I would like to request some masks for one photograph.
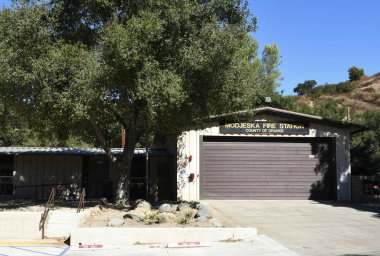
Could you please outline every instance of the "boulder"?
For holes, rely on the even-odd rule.
[[[208,219],[212,218],[212,211],[211,207],[207,204],[202,203],[198,205],[197,213],[195,217],[203,217],[203,216],[208,218]]]
[[[208,218],[204,216],[199,217],[195,218],[195,221],[198,222],[207,222],[208,220]]]
[[[145,211],[150,211],[151,209],[151,204],[148,202],[144,200],[140,199],[138,200],[137,200],[135,204],[136,206],[135,205],[135,210],[137,210],[138,209],[147,212]]]
[[[177,211],[182,211],[180,212],[188,211],[190,208],[191,210],[191,208],[190,204],[186,202],[184,202],[180,203],[177,207]]]
[[[124,223],[125,222],[124,219],[118,218],[110,218],[107,223],[107,226],[116,227],[122,226]]]
[[[107,207],[108,206],[108,202],[106,198],[102,198],[99,200],[99,204],[104,207]]]
[[[91,213],[93,216],[96,215],[100,214],[102,211],[102,207],[99,205],[95,206],[92,210]]]
[[[223,225],[217,218],[213,218],[209,221],[214,225],[212,226],[219,228],[223,227]]]
[[[169,213],[172,212],[172,208],[170,204],[163,204],[159,207],[158,211],[159,209],[159,212],[165,213]]]
[[[129,218],[134,220],[135,221],[139,221],[143,219],[144,219],[145,215],[143,212],[136,210],[132,210],[128,212],[122,217],[125,218]]]

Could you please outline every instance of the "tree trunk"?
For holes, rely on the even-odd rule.
[[[130,176],[133,158],[134,156],[134,151],[136,144],[136,140],[137,140],[134,129],[126,129],[125,137],[125,146],[124,144],[122,159],[118,161],[117,168],[119,179],[117,185],[116,192],[115,203],[122,206],[127,204],[130,197]]]
[[[130,178],[131,169],[134,153],[136,142],[138,138],[135,127],[129,128],[124,127],[126,131],[125,135],[125,144],[123,150],[122,159],[117,159],[114,155],[106,140],[94,119],[90,118],[89,120],[95,131],[97,138],[101,144],[107,155],[111,161],[116,164],[117,171],[118,175],[118,179],[115,198],[115,203],[121,206],[126,206],[130,196],[129,192]]]

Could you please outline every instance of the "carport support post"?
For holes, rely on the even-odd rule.
[[[146,148],[145,161],[146,159],[145,164],[146,164],[145,169],[146,191],[146,200],[148,200],[149,194],[149,153],[148,140],[148,136],[146,132],[145,139],[145,144]]]

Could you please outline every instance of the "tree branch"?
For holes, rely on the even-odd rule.
[[[117,161],[116,157],[115,157],[107,143],[107,142],[97,124],[95,120],[91,117],[90,116],[89,120],[91,124],[95,131],[97,137],[107,155],[111,161],[115,163]]]

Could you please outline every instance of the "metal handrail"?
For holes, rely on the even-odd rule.
[[[79,202],[77,212],[78,214],[82,209],[84,212],[84,208],[86,192],[85,188],[82,188],[79,198]]]
[[[54,209],[55,198],[56,194],[56,189],[57,188],[53,187],[50,194],[48,201],[45,207],[44,211],[41,215],[41,217],[39,225],[39,230],[42,230],[42,239],[44,239],[45,231],[45,224],[48,214],[50,210],[50,209]]]

